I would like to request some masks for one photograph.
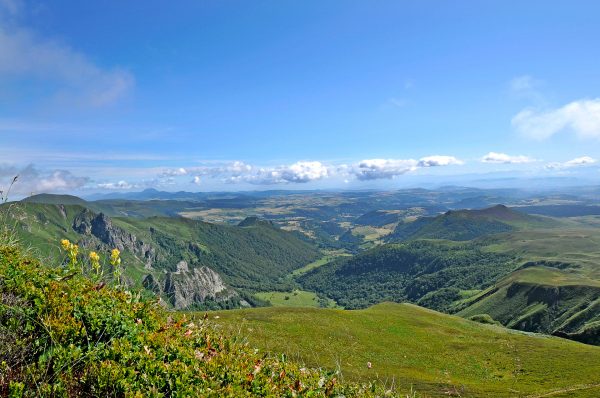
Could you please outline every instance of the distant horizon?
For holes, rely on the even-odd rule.
[[[66,195],[92,201],[107,199],[126,199],[141,194],[154,192],[158,194],[189,194],[193,195],[212,194],[232,195],[239,194],[264,194],[280,192],[286,194],[334,193],[387,192],[396,192],[417,190],[436,191],[470,189],[484,191],[509,190],[532,193],[568,192],[570,190],[600,187],[600,182],[596,183],[582,180],[577,183],[569,183],[550,185],[531,185],[531,179],[527,185],[507,185],[489,186],[472,184],[422,185],[399,187],[351,188],[319,188],[309,189],[300,187],[284,188],[274,188],[239,190],[177,190],[159,189],[151,187],[136,190],[134,189],[125,191],[65,192],[31,192],[27,194],[10,195],[9,201],[19,201],[31,197],[42,195]],[[565,177],[564,180],[573,181]],[[548,181],[548,177],[544,181]]]

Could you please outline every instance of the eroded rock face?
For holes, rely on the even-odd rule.
[[[142,286],[160,296],[166,296],[176,309],[184,309],[203,304],[208,299],[219,303],[227,301],[238,296],[236,291],[226,286],[218,273],[206,266],[196,267],[181,259],[175,266],[176,271],[162,274],[150,273],[142,279]],[[110,248],[117,248],[122,251],[127,250],[144,262],[147,269],[151,269],[153,264],[159,260],[158,255],[154,247],[142,241],[132,234],[113,224],[112,220],[102,213],[98,214],[86,209],[76,216],[73,222],[72,228],[83,236],[82,242],[91,241],[88,243],[91,248],[95,242],[99,241]],[[160,260],[165,261],[161,256]]]
[[[236,296],[236,292],[225,285],[219,274],[210,268],[205,266],[189,269],[187,263],[181,261],[177,267],[178,271],[167,274],[164,291],[169,297],[171,302],[176,309],[183,309],[188,308],[196,304],[201,304],[207,299],[211,299],[215,301],[226,301]]]
[[[131,252],[144,262],[147,269],[150,269],[157,258],[155,249],[150,245],[140,240],[134,235],[112,224],[111,219],[102,213],[96,214],[86,209],[81,213],[75,217],[72,228],[77,232],[84,235],[91,235],[96,237],[103,243],[112,248],[117,248],[122,251],[127,250]]]

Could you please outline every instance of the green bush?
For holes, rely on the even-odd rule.
[[[331,396],[362,397],[390,395],[374,384],[363,385],[338,383],[336,374],[302,367],[281,357],[264,356],[238,338],[223,335],[205,318],[195,324],[182,315],[165,311],[156,300],[143,299],[139,296],[63,268],[55,268],[25,255],[17,245],[5,246],[0,243],[0,396],[19,397],[49,396],[174,397],[241,397],[245,396],[310,397],[326,397]]]

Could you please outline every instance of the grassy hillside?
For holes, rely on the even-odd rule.
[[[359,225],[379,227],[385,226],[385,225],[397,223],[400,219],[402,215],[400,211],[379,210],[375,210],[362,215],[355,220],[355,224]]]
[[[43,194],[36,194],[23,199],[22,202],[27,203],[53,204],[74,205],[86,206],[88,202],[78,197],[70,195]]]
[[[435,217],[424,217],[412,222],[399,224],[388,240],[435,239],[444,239],[460,241],[471,240],[482,236],[512,231],[518,228],[554,225],[552,220],[521,213],[502,205],[498,205],[487,209],[450,211]]]
[[[600,395],[600,347],[590,346],[558,338],[524,334],[495,326],[481,324],[407,304],[384,303],[367,309],[354,311],[326,309],[265,308],[219,312],[217,321],[227,330],[234,330],[247,337],[250,345],[270,352],[287,352],[289,356],[314,366],[318,365],[341,370],[344,380],[364,380],[377,377],[406,390],[413,386],[421,396],[506,397],[531,397],[566,390],[570,392],[552,394],[552,396],[589,397]],[[371,370],[366,366],[369,361],[372,365]]]
[[[361,308],[384,301],[410,301],[420,303],[439,310],[445,310],[452,302],[461,298],[461,291],[485,288],[517,267],[513,257],[506,254],[490,253],[482,252],[476,244],[468,243],[424,241],[416,241],[406,244],[388,244],[361,253],[353,257],[341,258],[317,268],[296,279],[308,290],[313,290],[333,299],[344,308]]]
[[[488,289],[458,304],[463,310],[457,314],[467,317],[483,314],[489,315],[494,319],[509,327],[522,330],[547,333],[567,337],[590,344],[600,344],[600,282],[591,280],[553,268],[534,266],[513,273]]]

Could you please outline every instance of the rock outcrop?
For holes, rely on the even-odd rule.
[[[173,272],[167,273],[165,283],[164,292],[169,298],[175,309],[185,309],[204,302],[208,299],[218,302],[228,301],[238,295],[236,292],[225,285],[219,274],[210,268],[205,266],[190,269],[186,261],[181,261],[177,266],[177,271]]]
[[[112,223],[111,219],[102,213],[96,214],[86,209],[75,217],[72,227],[77,232],[83,235],[89,236],[91,235],[96,237],[103,243],[112,248],[117,248],[122,251],[128,250],[144,262],[146,268],[150,269],[157,258],[156,250],[150,245],[140,240],[134,235],[116,226]]]

